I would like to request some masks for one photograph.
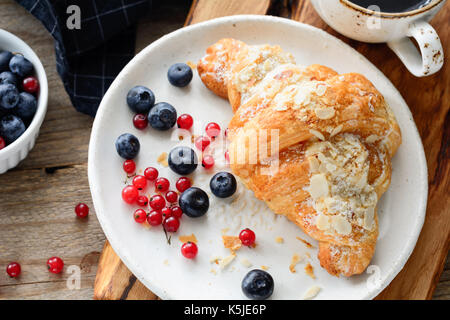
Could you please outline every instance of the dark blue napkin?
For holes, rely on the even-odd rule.
[[[136,23],[138,18],[148,12],[151,6],[151,0],[51,0],[15,0],[41,21],[47,30],[51,33],[55,40],[55,47],[57,70],[74,106],[79,111],[94,117],[102,97],[114,79],[121,70],[134,55]],[[80,29],[68,29],[67,20],[75,11],[67,12],[67,8],[72,5],[77,5],[80,9]]]

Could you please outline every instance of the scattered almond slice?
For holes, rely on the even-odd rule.
[[[236,256],[233,252],[231,255],[220,260],[218,264],[221,269],[223,269],[227,266],[233,261]]]
[[[212,268],[210,271],[210,273],[214,274],[215,276],[217,274],[216,270]]]
[[[158,156],[157,161],[158,163],[165,167],[168,167],[167,154],[167,152],[163,152]]]
[[[229,228],[225,228],[221,230],[222,235],[225,235],[229,230]]]
[[[304,300],[307,300],[315,298],[320,291],[322,289],[318,286],[312,286],[306,291],[303,297]]]
[[[222,257],[218,256],[214,256],[210,259],[210,263],[220,264],[219,263],[219,261],[222,260]]]
[[[238,236],[232,236],[224,235],[222,236],[224,247],[231,250],[231,252],[234,252],[240,249],[242,245],[242,243]]]
[[[296,239],[300,241],[305,244],[308,248],[314,248],[312,244],[305,240],[297,236]]]
[[[289,270],[293,273],[297,273],[296,272],[295,266],[302,260],[300,256],[299,255],[295,253],[292,257],[291,262],[289,266]]]
[[[310,263],[306,263],[308,264],[305,267],[305,273],[313,279],[315,279],[316,278],[314,274],[314,269]]]
[[[245,258],[241,258],[240,261],[242,265],[248,268],[249,268],[253,265],[252,264],[249,260]]]
[[[197,66],[194,62],[190,61],[186,61],[188,62],[186,63],[191,69],[195,70],[197,67]]]
[[[168,266],[169,264],[169,262],[166,258],[163,262],[164,265]]]
[[[191,242],[196,243],[197,245],[197,240],[194,234],[190,234],[192,235],[181,235],[180,234],[179,239],[182,243]]]
[[[276,242],[282,244],[280,243],[284,243],[284,239],[281,237],[277,237],[275,240]]]
[[[261,269],[266,271],[270,268],[267,266],[263,265],[262,264]]]

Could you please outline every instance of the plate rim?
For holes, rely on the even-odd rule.
[[[144,277],[145,273],[131,263],[128,255],[119,244],[119,240],[114,237],[108,225],[106,216],[102,212],[97,189],[95,185],[94,172],[95,168],[94,161],[98,133],[102,118],[107,109],[106,102],[111,94],[120,84],[122,79],[128,75],[128,70],[132,68],[134,64],[141,62],[148,53],[172,38],[184,33],[191,32],[211,25],[232,22],[262,21],[266,23],[282,23],[318,33],[329,41],[334,41],[338,45],[350,50],[372,69],[386,84],[392,87],[398,98],[406,107],[406,112],[414,128],[414,139],[419,145],[419,152],[416,156],[422,170],[420,172],[422,176],[417,178],[423,191],[418,210],[419,214],[416,218],[415,224],[402,256],[393,263],[383,283],[376,288],[369,289],[360,299],[373,299],[386,288],[403,268],[411,255],[415,247],[425,220],[428,196],[428,169],[422,141],[410,109],[397,89],[385,75],[363,55],[338,38],[319,28],[293,20],[274,16],[246,14],[221,17],[180,28],[163,36],[145,47],[131,59],[114,80],[103,97],[98,109],[91,131],[88,154],[88,179],[93,203],[97,218],[106,237],[115,252],[131,272],[150,290],[162,299],[172,299],[169,293],[163,288],[153,284]]]

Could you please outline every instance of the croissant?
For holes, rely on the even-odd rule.
[[[231,170],[256,197],[264,201],[273,212],[283,215],[296,224],[307,234],[319,242],[318,258],[322,267],[333,275],[349,276],[362,273],[369,264],[374,252],[378,233],[377,202],[390,185],[391,171],[391,160],[401,142],[401,132],[393,114],[383,97],[370,81],[360,74],[354,73],[339,74],[330,68],[321,65],[297,66],[292,55],[283,51],[279,46],[261,45],[249,45],[234,39],[222,39],[208,48],[205,55],[197,65],[198,72],[204,84],[216,94],[229,100],[234,113],[228,127],[229,153]]]

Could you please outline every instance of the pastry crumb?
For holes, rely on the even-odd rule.
[[[252,264],[248,259],[244,258],[243,258],[241,259],[240,260],[241,264],[246,267],[249,268],[253,265]]]
[[[210,273],[214,274],[215,276],[217,274],[216,270],[212,268],[210,271]]]
[[[284,239],[281,237],[277,237],[275,240],[276,242],[282,244],[280,243],[284,243]]]
[[[164,265],[168,266],[169,264],[169,262],[166,258],[163,262]]]
[[[195,70],[197,67],[197,66],[194,62],[190,61],[186,61],[188,62],[186,63],[191,69]]]
[[[320,291],[322,289],[318,286],[312,286],[306,291],[303,297],[304,300],[307,300],[315,298]]]
[[[261,269],[266,271],[270,268],[268,266],[262,265],[261,264]]]
[[[219,261],[222,260],[222,257],[218,256],[214,256],[210,259],[210,263],[220,264],[219,263]]]
[[[297,239],[303,243],[309,248],[314,248],[312,244],[305,240],[297,236],[296,239]]]
[[[242,243],[238,236],[232,236],[224,235],[222,236],[224,247],[230,249],[232,253],[240,249],[242,245]]]
[[[222,235],[225,235],[229,230],[229,228],[225,228],[221,230]]]
[[[234,259],[236,256],[233,252],[231,255],[222,259],[218,262],[219,267],[222,269],[223,269],[229,265]]]
[[[295,268],[298,263],[302,260],[300,256],[298,254],[294,253],[294,255],[292,257],[291,262],[289,266],[289,271],[290,269],[291,273],[296,273],[296,269]]]
[[[168,167],[167,154],[168,156],[167,152],[163,152],[158,156],[157,161],[158,163],[165,167]]]
[[[181,235],[180,234],[179,239],[182,243],[191,242],[196,243],[197,245],[197,240],[194,234],[190,234],[192,235]]]
[[[316,278],[314,274],[314,269],[310,263],[306,263],[308,264],[305,267],[305,273],[313,279],[315,279]]]

